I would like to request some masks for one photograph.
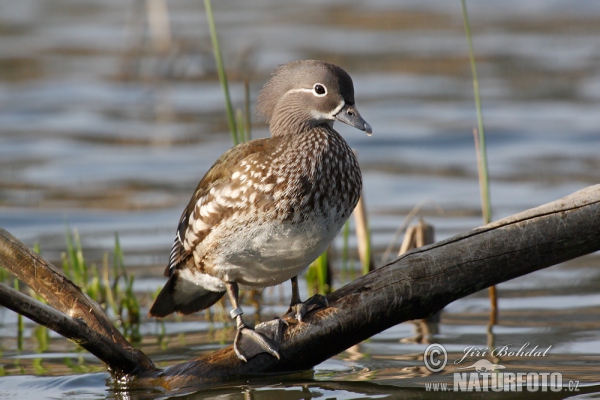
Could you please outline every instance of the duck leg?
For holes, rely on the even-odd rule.
[[[236,320],[237,327],[237,331],[234,343],[234,349],[239,359],[245,362],[260,353],[267,353],[279,359],[278,347],[278,343],[273,342],[273,340],[249,327],[244,321],[242,317],[243,311],[238,303],[239,289],[236,282],[227,282],[226,285],[228,294],[233,308],[230,312],[231,318]]]
[[[301,301],[299,293],[298,280],[297,275],[291,279],[292,291],[292,296],[290,306],[286,314],[293,313],[295,318],[300,322],[302,322],[303,317],[308,313],[321,308],[327,308],[328,306],[327,298],[323,295],[319,294],[314,295],[304,302]]]

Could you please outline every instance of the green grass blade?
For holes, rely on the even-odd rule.
[[[487,158],[485,135],[481,106],[478,77],[471,36],[470,26],[468,16],[465,0],[461,0],[464,26],[468,44],[470,63],[472,72],[474,93],[477,116],[479,151],[481,163],[480,175],[482,184],[480,188],[482,199],[482,208],[484,223],[488,224],[491,220],[491,207]]]
[[[240,141],[238,135],[238,131],[235,118],[232,104],[229,92],[228,81],[226,76],[216,29],[213,16],[210,0],[204,0],[209,27],[210,35],[220,83],[225,97],[225,101],[228,123],[234,145],[237,145]]]
[[[116,316],[117,313],[117,308],[115,300],[114,292],[110,280],[110,271],[108,261],[108,253],[105,253],[103,257],[103,284],[105,291],[106,303],[107,303],[106,307],[111,309]]]
[[[88,270],[83,254],[82,246],[80,236],[76,229],[74,232],[75,258],[75,264],[80,271],[81,281],[80,281],[82,289],[87,288],[89,279]]]
[[[485,135],[479,89],[479,85],[473,48],[470,27],[466,5],[466,0],[461,0],[464,26],[468,44],[470,61],[473,79],[473,84],[478,126],[475,136],[475,141],[477,157],[482,207],[482,215],[484,224],[491,223],[491,206],[487,157]],[[489,296],[491,305],[490,326],[495,325],[497,321],[498,310],[497,295],[495,286],[489,287]]]
[[[125,272],[124,267],[123,254],[118,234],[115,232],[115,243],[113,253],[113,276],[114,282],[113,280],[112,290],[116,291],[121,275],[124,275]]]
[[[37,351],[39,352],[43,352],[47,350],[48,351],[50,338],[49,329],[44,326],[40,325],[36,326],[34,330],[34,334],[37,340],[38,346]]]
[[[346,282],[348,272],[349,264],[349,246],[350,224],[349,218],[344,225],[343,232],[342,256],[341,263],[341,278],[342,284]]]
[[[24,322],[23,317],[21,314],[17,314],[17,348],[20,352],[21,351],[23,350],[24,340]],[[13,288],[18,291],[19,291],[19,280],[15,277],[13,283]]]
[[[328,255],[326,250],[317,260],[317,273],[319,289],[319,293],[325,294],[329,293],[328,276]]]
[[[238,137],[240,141],[241,142],[245,142],[247,141],[245,128],[244,119],[243,113],[241,109],[236,109],[236,114],[237,126],[239,130],[238,133]]]
[[[251,127],[250,95],[250,86],[247,78],[244,82],[244,93],[245,97],[244,104],[244,114],[245,118],[244,129],[246,137],[245,136],[246,141],[252,140]]]
[[[80,284],[80,276],[78,275],[79,271],[75,268],[74,263],[75,258],[76,260],[75,249],[73,243],[73,239],[71,229],[67,224],[66,236],[65,234],[67,248],[65,255],[63,258],[63,268],[67,276],[73,280],[76,284]]]

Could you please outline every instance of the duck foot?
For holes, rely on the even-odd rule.
[[[239,359],[246,362],[253,357],[261,353],[267,353],[279,359],[280,359],[278,351],[284,328],[287,324],[279,318],[274,320],[265,322],[258,325],[253,329],[243,325],[237,332],[234,342],[234,350]]]
[[[310,313],[323,308],[327,308],[329,305],[326,296],[320,294],[316,294],[303,302],[300,302],[290,305],[290,307],[286,313],[286,315],[291,314],[300,322],[302,322],[304,316]]]
[[[243,311],[239,306],[238,300],[239,294],[239,288],[237,282],[226,282],[226,286],[233,308],[230,312],[230,317],[236,321],[237,331],[233,346],[236,354],[239,359],[246,362],[253,357],[261,353],[267,353],[279,359],[279,355],[278,351],[284,323],[279,321],[275,321],[257,326],[257,330],[252,329],[245,324],[242,317]]]
[[[255,326],[254,330],[259,333],[267,337],[278,346],[282,339],[283,335],[284,328],[288,326],[287,322],[282,319],[278,318],[274,318],[273,320],[263,322]]]

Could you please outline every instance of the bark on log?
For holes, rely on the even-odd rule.
[[[114,347],[114,354],[128,353],[129,357],[125,361],[121,355],[114,359],[107,359],[99,358],[106,363],[112,373],[117,377],[125,375],[135,375],[144,371],[157,370],[152,361],[142,352],[132,347],[128,341],[114,325],[98,304],[83,293],[80,288],[65,276],[63,272],[34,252],[4,229],[0,228],[0,266],[6,268],[43,298],[49,305],[74,320],[80,320],[84,322],[90,331],[94,331],[107,338]],[[52,319],[46,324],[35,321],[56,331],[52,326]],[[76,336],[64,336],[76,342],[80,339]],[[31,303],[29,307],[34,307],[36,303]],[[8,305],[0,301],[0,305]],[[19,307],[19,302],[14,305]],[[98,350],[102,352],[107,350]]]
[[[118,376],[122,374],[126,375],[133,374],[139,367],[139,360],[132,356],[130,348],[118,345],[116,347],[111,339],[92,329],[81,319],[75,319],[51,307],[0,282],[0,304],[36,322],[49,328],[84,348],[101,360],[111,360],[111,364],[120,367],[114,374]],[[123,371],[132,371],[127,374]]]
[[[230,346],[213,353],[172,367],[162,372],[148,368],[137,375],[136,384],[146,387],[162,387],[169,390],[185,387],[198,387],[223,380],[272,373],[295,372],[308,369],[359,342],[403,321],[424,318],[460,298],[488,287],[579,256],[600,250],[600,184],[585,189],[567,197],[484,226],[441,242],[408,252],[396,260],[345,286],[328,296],[330,307],[308,315],[302,324],[286,317],[289,327],[285,330],[280,349],[281,361],[267,355],[260,355],[245,363],[238,360]],[[11,262],[4,243],[0,249],[0,263],[6,266]],[[110,360],[102,360],[110,365]]]

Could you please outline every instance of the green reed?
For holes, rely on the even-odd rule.
[[[343,228],[342,233],[343,243],[342,247],[341,268],[341,278],[342,282],[346,281],[349,268],[349,246],[350,226],[350,222],[351,221],[347,220]]]
[[[491,206],[487,157],[485,136],[479,88],[479,84],[472,42],[471,33],[466,4],[466,0],[461,0],[463,20],[468,45],[470,62],[473,80],[474,95],[477,115],[477,128],[474,132],[478,169],[482,207],[482,215],[484,224],[491,223]],[[495,286],[491,286],[489,290],[489,295],[491,306],[490,325],[495,325],[497,318],[497,296]]]
[[[20,351],[24,350],[23,349],[24,337],[24,322],[23,317],[21,314],[17,314],[17,349]],[[18,291],[19,291],[19,280],[16,278],[14,278],[13,283],[13,288]]]
[[[229,86],[222,57],[215,24],[210,0],[204,0],[212,45],[219,79],[224,95],[228,124],[234,145],[240,144],[240,137],[231,99],[229,90]]]
[[[328,253],[327,250],[319,256],[309,267],[305,277],[307,284],[309,295],[317,293],[325,294],[330,293],[331,289],[329,282],[330,282],[329,270],[330,270],[328,263]]]
[[[115,313],[118,317],[124,331],[124,334],[132,340],[136,342],[141,340],[141,336],[139,330],[141,319],[140,307],[136,296],[133,289],[134,281],[134,276],[128,274],[125,265],[123,252],[120,243],[118,235],[115,235],[115,244],[113,254],[113,281],[112,285],[108,286],[113,297],[113,304],[117,307]],[[120,280],[123,281],[123,285],[119,284]],[[127,319],[123,318],[127,315]]]
[[[251,100],[250,95],[250,89],[249,80],[245,78],[244,83],[244,124],[243,124],[245,136],[244,137],[246,141],[252,140],[251,127],[251,109],[250,104]]]
[[[139,332],[140,320],[140,307],[133,289],[134,277],[128,274],[124,262],[123,254],[118,235],[115,235],[115,243],[113,249],[113,267],[111,272],[108,263],[108,252],[103,256],[102,267],[102,276],[96,264],[88,265],[84,256],[80,238],[78,232],[67,229],[66,234],[66,252],[62,253],[62,268],[65,275],[80,287],[82,291],[105,308],[111,310],[116,318],[119,325],[126,337],[134,343],[142,339]]]
[[[310,264],[305,276],[308,290],[310,295],[317,293],[326,294],[330,293],[331,289],[330,285],[327,283],[331,280],[330,273],[330,266],[327,251],[326,249],[315,261]]]
[[[482,200],[482,212],[485,225],[491,221],[491,208],[489,184],[489,180],[485,134],[483,120],[477,71],[472,42],[469,20],[465,0],[461,0],[463,19],[468,46],[469,54],[473,83],[474,94],[477,117],[477,133],[476,137],[479,145],[476,147],[479,157],[478,169],[480,178],[480,188]]]

